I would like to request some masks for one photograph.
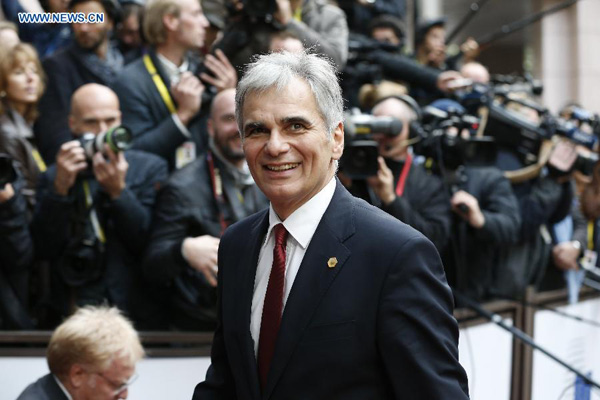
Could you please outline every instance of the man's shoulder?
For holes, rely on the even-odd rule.
[[[139,171],[140,174],[144,171],[162,171],[166,174],[168,170],[168,166],[166,161],[161,157],[157,155],[144,151],[140,150],[130,149],[125,152],[125,156],[131,171]]]
[[[47,374],[28,386],[19,396],[16,400],[66,400],[66,397],[56,382],[51,374]]]
[[[395,248],[404,243],[413,239],[426,239],[421,233],[403,222],[380,209],[359,198],[353,197],[354,206],[352,211],[355,227],[355,234],[361,243],[363,240],[371,246],[380,246],[382,249]]]
[[[129,88],[133,86],[138,86],[142,83],[151,79],[149,73],[148,73],[144,63],[144,57],[141,57],[136,60],[126,65],[120,73],[115,83],[115,90],[117,90],[121,87]],[[122,94],[127,95],[127,92]]]

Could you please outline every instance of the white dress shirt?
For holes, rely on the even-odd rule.
[[[69,400],[73,400],[72,396],[70,394],[60,380],[54,374],[52,375],[59,387],[63,392],[67,398]]]
[[[188,60],[184,58],[184,60],[180,66],[175,65],[175,64],[165,57],[158,53],[157,52],[157,57],[170,82],[171,86],[175,85],[179,82],[181,75],[189,69],[189,64]],[[176,113],[170,114],[176,125],[182,134],[187,138],[191,138],[191,134],[187,128],[179,118]]]
[[[333,177],[330,182],[318,193],[289,216],[283,223],[273,209],[271,204],[269,211],[269,227],[263,244],[260,250],[255,278],[251,312],[251,319],[250,328],[254,346],[255,355],[257,354],[264,301],[273,261],[273,250],[275,242],[274,234],[272,232],[275,225],[282,223],[289,233],[286,248],[286,258],[285,281],[283,305],[283,311],[290,292],[308,246],[335,192],[336,181]]]

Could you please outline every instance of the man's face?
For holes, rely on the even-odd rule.
[[[374,134],[373,137],[378,144],[378,150],[380,155],[385,158],[398,161],[405,159],[408,149],[406,142],[408,140],[409,132],[410,116],[406,105],[400,100],[392,98],[382,102],[375,107],[372,112],[374,116],[384,116],[396,118],[402,121],[402,130],[397,136],[391,136],[380,134]]]
[[[445,39],[445,28],[441,26],[433,26],[427,33],[424,40],[423,45],[425,48],[428,58],[429,63],[434,66],[438,66],[442,64],[445,60],[446,55],[445,54],[446,50]]]
[[[215,97],[210,119],[208,122],[208,132],[212,137],[217,147],[227,160],[234,163],[244,159],[244,154],[241,140],[235,118],[235,92],[232,88],[221,93]]]
[[[81,48],[91,51],[97,50],[108,38],[109,32],[113,29],[113,24],[108,17],[105,12],[105,10],[101,3],[96,1],[91,1],[78,4],[71,11],[84,13],[86,16],[90,13],[105,13],[104,22],[100,23],[76,23],[72,24],[75,40]]]
[[[335,172],[334,160],[339,160],[343,151],[343,125],[340,123],[333,132],[333,138],[329,139],[326,125],[320,113],[315,99],[307,83],[297,78],[280,92],[272,88],[262,93],[248,93],[242,111],[244,142],[244,150],[249,167],[256,183],[269,199],[280,218],[284,219],[320,191],[329,181]]]
[[[91,133],[98,134],[106,131],[111,128],[118,126],[121,122],[121,113],[119,109],[118,101],[109,97],[101,96],[100,97],[81,100],[72,112],[70,116],[70,128],[74,135],[78,136],[84,133]]]
[[[80,389],[73,397],[73,400],[111,400],[126,399],[128,396],[128,384],[135,373],[135,366],[131,365],[124,359],[114,359],[108,368],[102,371],[98,371],[91,368],[85,372],[87,376]]]
[[[399,46],[401,43],[400,39],[396,35],[393,29],[385,27],[381,27],[377,28],[374,28],[371,34],[372,38],[380,42],[394,45]]]
[[[118,31],[119,39],[122,44],[127,48],[131,49],[139,47],[142,43],[140,34],[139,23],[137,15],[131,13],[120,25]]]
[[[205,31],[208,27],[209,23],[202,11],[199,0],[180,0],[181,9],[179,17],[176,19],[177,23],[177,27],[175,33],[177,40],[184,46],[190,49],[198,49],[203,48],[205,36]]]

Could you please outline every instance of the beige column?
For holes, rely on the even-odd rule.
[[[542,79],[544,86],[543,102],[551,111],[555,112],[568,102],[574,101],[580,103],[585,108],[600,113],[600,25],[597,20],[600,16],[600,1],[584,1],[579,2],[572,6],[559,12],[545,17],[537,29],[539,34],[534,36],[533,43],[536,62],[534,73]],[[537,10],[546,9],[562,2],[562,0],[542,0],[537,2]]]

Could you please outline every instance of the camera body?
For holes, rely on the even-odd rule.
[[[354,110],[346,114],[345,123],[345,127],[346,143],[343,155],[340,161],[340,168],[350,179],[364,179],[370,176],[376,175],[378,170],[378,163],[377,159],[379,155],[378,144],[372,137],[373,134],[382,134],[390,136],[398,136],[402,131],[403,125],[400,120],[390,117],[378,117],[367,114],[361,114],[358,110]]]
[[[488,166],[495,162],[497,150],[494,138],[488,137],[475,137],[471,133],[478,128],[480,122],[477,118],[456,109],[449,109],[448,112],[430,106],[423,108],[423,120],[421,125],[413,127],[410,132],[411,138],[415,143],[413,147],[414,152],[433,161],[432,170],[439,174],[442,169],[454,171],[460,166]],[[469,130],[469,135],[465,138],[461,133]]]
[[[6,184],[14,182],[17,178],[17,174],[15,169],[13,165],[12,158],[6,154],[0,153],[0,190],[3,190]]]

